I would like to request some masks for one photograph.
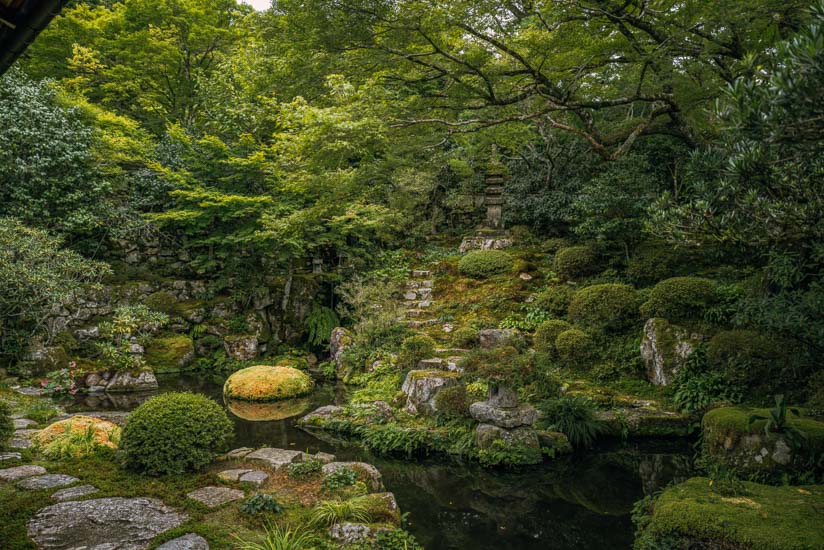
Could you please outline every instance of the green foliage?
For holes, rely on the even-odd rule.
[[[308,460],[307,461],[290,464],[287,468],[288,476],[294,479],[303,480],[309,479],[315,477],[320,474],[323,464],[320,460]]]
[[[779,374],[786,361],[785,349],[780,340],[758,331],[746,330],[731,330],[718,332],[707,344],[707,360],[711,368],[723,374],[730,383],[751,389],[759,388],[764,389],[774,385]]]
[[[492,442],[490,448],[486,449],[479,449],[478,456],[481,465],[487,467],[510,466],[521,466],[541,463],[542,459],[541,450],[521,444],[509,444],[499,439]]]
[[[470,417],[469,412],[469,403],[466,388],[462,385],[443,388],[435,395],[435,407],[438,417],[446,421],[459,420],[463,420]]]
[[[0,449],[4,449],[10,440],[14,431],[14,426],[9,405],[4,401],[0,400]]]
[[[328,500],[318,503],[314,508],[312,512],[312,523],[316,525],[321,525],[326,527],[347,522],[361,523],[368,522],[370,518],[369,510],[365,501],[361,498],[354,498],[346,500]]]
[[[452,345],[458,348],[470,348],[475,346],[478,344],[479,332],[477,329],[469,326],[465,326],[454,330],[450,336]]]
[[[705,311],[717,301],[716,285],[712,280],[694,277],[675,277],[658,282],[649,293],[647,301],[641,307],[641,313],[646,317],[662,317],[672,321],[680,321],[701,319]]]
[[[741,401],[742,395],[740,389],[730,384],[722,372],[709,369],[706,356],[707,352],[705,344],[696,347],[688,357],[683,367],[678,370],[672,383],[673,392],[673,400],[680,411],[689,414],[705,412],[714,402],[724,402],[737,403]]]
[[[117,306],[111,319],[100,324],[100,335],[104,341],[97,342],[97,347],[108,366],[116,370],[133,370],[141,368],[145,365],[142,355],[131,353],[132,337],[141,345],[146,345],[150,336],[168,323],[169,318],[166,314],[152,311],[146,305],[125,305]]]
[[[556,352],[555,342],[559,334],[573,328],[568,322],[561,320],[548,320],[538,325],[535,331],[534,338],[534,344],[536,351],[552,354]]]
[[[532,304],[536,307],[546,311],[556,318],[565,317],[571,300],[576,291],[571,285],[554,285],[546,288],[537,294]]]
[[[801,416],[800,409],[788,406],[784,395],[779,394],[774,396],[775,406],[769,410],[768,415],[754,414],[748,418],[748,427],[759,421],[765,421],[763,429],[768,436],[771,432],[783,434],[791,444],[792,446],[797,448],[801,446],[801,442],[807,438],[805,434],[789,421],[788,412],[796,417]]]
[[[398,356],[397,365],[401,370],[414,369],[420,360],[433,357],[436,346],[436,342],[430,337],[426,335],[414,335],[403,340]]]
[[[267,525],[265,536],[261,542],[246,540],[236,536],[237,543],[235,547],[239,550],[305,550],[316,547],[317,541],[316,537],[311,531],[303,530],[295,531],[275,525]]]
[[[596,255],[592,248],[585,246],[574,246],[572,247],[564,248],[557,251],[554,258],[554,269],[558,276],[564,279],[575,279],[593,274],[598,268]]]
[[[638,318],[638,299],[636,291],[630,285],[616,284],[601,284],[585,288],[575,293],[569,306],[569,319],[575,324],[588,329],[606,331],[619,331],[633,324]]]
[[[331,336],[331,333],[334,328],[340,325],[340,320],[335,311],[327,307],[314,304],[309,314],[306,319],[305,323],[309,331],[308,342],[313,345],[318,346],[328,342]]]
[[[558,357],[566,364],[572,366],[582,366],[591,358],[594,352],[592,338],[584,331],[577,329],[571,329],[561,332],[557,337],[555,343],[555,347]]]
[[[684,253],[678,250],[671,244],[655,242],[646,242],[640,244],[632,253],[626,267],[626,276],[633,282],[640,285],[650,285],[675,275],[680,263],[684,260]]]
[[[358,474],[354,469],[346,467],[342,467],[337,469],[323,479],[322,485],[324,489],[330,491],[354,485],[358,479]]]
[[[82,457],[87,457],[100,454],[110,457],[113,453],[111,448],[98,443],[94,425],[89,425],[85,431],[72,431],[67,423],[65,433],[59,436],[44,445],[38,447],[43,456],[51,460],[61,460]],[[116,427],[107,434],[109,441],[119,446],[121,429]]]
[[[547,429],[564,433],[575,448],[590,448],[599,436],[607,431],[605,424],[594,416],[595,409],[593,403],[585,397],[574,396],[572,397],[562,397],[548,400],[541,403],[540,408],[544,415],[541,422]]]
[[[480,349],[474,350],[463,360],[462,365],[465,371],[488,381],[496,383],[504,383],[508,385],[517,385],[522,383],[530,367],[528,356],[519,354],[518,350],[511,346],[502,346],[490,349]]]
[[[466,276],[479,279],[486,278],[510,272],[513,268],[514,260],[512,256],[506,252],[501,250],[476,250],[468,253],[462,257],[458,265],[460,273]]]
[[[527,332],[534,331],[539,324],[551,319],[551,315],[544,310],[531,304],[521,304],[520,309],[525,313],[521,315],[509,315],[499,323],[499,328],[508,329],[516,329],[520,331]]]
[[[187,393],[167,393],[148,400],[131,413],[123,431],[121,448],[126,452],[127,465],[150,475],[179,474],[190,471],[196,471],[209,464],[217,453],[225,449],[233,434],[233,425],[222,408],[208,397]]]
[[[244,500],[238,509],[245,514],[254,515],[264,512],[279,513],[283,511],[282,505],[278,502],[276,498],[271,495],[262,493],[260,494],[256,494]]]

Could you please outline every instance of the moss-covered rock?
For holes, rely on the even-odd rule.
[[[687,359],[702,340],[702,336],[683,327],[671,323],[665,319],[659,318],[651,318],[645,323],[640,348],[641,358],[644,363],[649,381],[657,385],[669,385],[673,380],[678,370],[685,365]]]
[[[61,458],[68,456],[81,456],[94,451],[94,447],[106,447],[115,450],[119,444],[121,432],[121,428],[114,423],[94,417],[79,415],[64,420],[56,422],[39,431],[34,438],[34,442],[46,455]]]
[[[674,321],[685,321],[699,319],[703,316],[704,311],[716,301],[717,295],[715,283],[708,279],[693,277],[675,277],[661,281],[649,292],[648,299],[641,307],[641,312],[644,317],[661,317]]]
[[[556,253],[554,259],[554,268],[559,277],[566,279],[573,279],[590,275],[596,272],[598,267],[597,262],[597,257],[593,249],[587,246],[576,246],[559,249]]]
[[[824,548],[824,530],[822,524],[821,511],[824,507],[824,485],[797,487],[790,486],[774,487],[745,482],[737,493],[728,494],[707,478],[694,478],[666,489],[652,505],[635,542],[635,550],[686,549],[763,550],[804,550]]]
[[[145,359],[147,364],[156,373],[168,373],[184,371],[193,366],[194,356],[194,344],[192,338],[186,335],[174,335],[152,339],[146,347]]]
[[[786,344],[779,339],[758,331],[750,330],[730,330],[720,332],[711,338],[707,346],[707,361],[712,368],[722,372],[730,382],[751,388],[762,386],[768,391],[774,383],[775,377],[787,362]]]
[[[712,460],[745,476],[757,476],[762,478],[777,479],[783,474],[797,474],[814,470],[819,459],[824,453],[824,423],[808,418],[793,416],[788,412],[790,426],[802,433],[804,437],[799,439],[800,447],[795,448],[786,434],[765,431],[766,420],[759,420],[749,425],[751,416],[768,417],[770,412],[766,409],[752,409],[741,407],[726,407],[712,410],[705,415],[702,421],[703,436],[702,440],[704,452]]]
[[[272,421],[281,420],[299,415],[306,411],[312,402],[309,398],[298,398],[272,402],[259,402],[232,400],[227,400],[227,406],[229,411],[236,416],[242,419],[255,422],[260,421]]]
[[[621,407],[603,411],[596,411],[595,416],[605,424],[607,433],[616,437],[649,438],[685,437],[693,431],[692,420],[685,415],[652,407]]]
[[[231,375],[224,384],[224,396],[228,399],[247,401],[274,401],[302,396],[311,392],[314,386],[312,379],[306,373],[291,367],[259,365],[239,370]]]
[[[469,253],[462,257],[458,266],[460,273],[466,276],[480,279],[494,276],[509,272],[513,269],[514,261],[513,257],[509,254],[501,250],[477,250]]]
[[[638,319],[638,295],[634,288],[628,285],[611,283],[591,286],[578,291],[571,300],[568,311],[570,320],[575,324],[588,329],[608,331],[618,331],[628,327]]]
[[[357,498],[358,501],[365,506],[370,522],[375,523],[384,523],[399,526],[401,521],[400,511],[393,493],[387,492],[381,493],[372,493]]]
[[[577,329],[571,329],[561,332],[557,337],[555,343],[555,348],[559,357],[564,363],[575,366],[579,366],[585,364],[591,357],[593,353],[593,342],[590,336],[584,331]]]

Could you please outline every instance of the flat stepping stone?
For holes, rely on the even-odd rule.
[[[209,550],[209,543],[202,537],[194,533],[190,533],[174,539],[158,546],[156,550]]]
[[[188,498],[195,500],[210,508],[214,508],[233,501],[243,499],[246,494],[241,490],[223,487],[207,486],[189,493],[187,495]]]
[[[312,459],[317,460],[325,464],[331,463],[336,461],[336,455],[324,452],[318,452],[311,457]]]
[[[37,425],[37,422],[30,419],[24,418],[13,419],[14,429],[17,430],[22,429],[26,429],[31,427]]]
[[[40,509],[28,524],[28,534],[41,550],[92,549],[142,550],[149,546],[155,537],[184,523],[189,518],[156,499],[111,497],[78,501],[62,502]]]
[[[5,452],[0,454],[0,462],[10,460],[22,460],[22,455],[18,452]]]
[[[224,459],[236,459],[243,458],[254,451],[254,449],[246,447],[235,449],[230,451],[224,455]]]
[[[259,487],[263,485],[269,478],[269,474],[262,471],[254,470],[240,476],[239,481],[243,483],[247,483],[255,485]]]
[[[444,360],[440,358],[430,358],[428,359],[423,359],[418,362],[417,367],[419,369],[425,370],[434,369],[440,369],[444,367]]]
[[[29,387],[19,387],[13,389],[21,394],[31,396],[41,396],[45,394],[45,390],[41,388]]]
[[[41,466],[33,465],[24,465],[0,470],[0,480],[9,481],[15,481],[29,477],[46,474],[47,470]]]
[[[424,310],[420,309],[407,309],[406,311],[406,315],[410,317],[418,317],[424,314]]]
[[[30,477],[16,483],[19,488],[27,490],[32,490],[49,489],[67,486],[76,483],[81,480],[72,476],[61,474],[47,474],[38,476]]]
[[[422,321],[413,320],[407,321],[407,326],[414,329],[434,325],[438,323],[438,319],[430,319]]]
[[[9,448],[16,449],[27,449],[32,447],[34,445],[30,439],[22,438],[13,438],[9,444]]]
[[[247,455],[244,459],[251,460],[257,460],[262,461],[277,469],[279,469],[295,462],[301,462],[305,459],[306,454],[300,451],[275,448],[261,448]]]
[[[60,502],[76,500],[85,496],[96,493],[100,490],[91,485],[81,485],[78,486],[61,489],[51,495],[51,499],[55,501]]]
[[[18,438],[23,438],[30,439],[42,430],[36,429],[19,429],[14,431],[13,437]]]
[[[218,473],[218,477],[224,480],[229,481],[238,481],[241,476],[245,474],[249,473],[253,471],[252,469],[230,469]]]
[[[415,278],[426,278],[430,276],[431,275],[431,271],[427,270],[413,270],[412,275]]]

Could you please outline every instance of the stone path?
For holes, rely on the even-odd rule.
[[[255,460],[264,462],[276,469],[282,468],[292,463],[305,461],[307,455],[300,451],[272,448],[261,448],[244,456],[246,460]]]
[[[27,490],[31,490],[50,489],[64,487],[79,482],[79,479],[65,474],[46,474],[42,475],[30,477],[16,483],[17,487]]]
[[[433,318],[425,319],[420,319],[427,316],[427,311],[433,303],[432,297],[433,289],[433,282],[430,278],[432,273],[427,270],[413,270],[411,274],[411,279],[407,281],[404,296],[405,304],[408,309],[406,310],[407,326],[411,328],[419,328],[432,325],[437,324],[438,320]]]
[[[61,489],[51,495],[51,499],[59,502],[75,500],[91,494],[97,493],[100,490],[91,485],[81,485],[77,486]]]
[[[188,493],[186,496],[201,503],[210,508],[215,508],[224,504],[244,498],[245,493],[241,490],[224,487],[207,486]]]
[[[190,532],[189,534],[182,536],[167,542],[157,547],[157,550],[209,550],[209,543],[201,536]]]

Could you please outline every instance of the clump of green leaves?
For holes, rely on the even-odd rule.
[[[325,477],[322,483],[323,489],[330,491],[354,485],[358,479],[358,473],[353,469],[346,467],[341,467]]]
[[[607,431],[605,423],[595,417],[595,407],[590,399],[579,396],[566,396],[548,400],[540,404],[540,408],[544,415],[542,423],[546,429],[560,432],[565,434],[573,446],[577,448],[590,448],[599,436]]]
[[[317,539],[311,531],[305,530],[293,531],[287,528],[269,524],[266,527],[266,535],[260,542],[247,540],[236,536],[238,550],[306,550],[310,548],[314,548],[317,543]]]
[[[722,373],[714,369],[709,369],[707,365],[707,349],[705,345],[698,345],[688,357],[684,364],[676,373],[672,385],[674,391],[673,398],[677,407],[681,412],[689,414],[705,411],[713,402],[726,401],[733,403],[740,402],[742,395],[739,388],[729,383]]]
[[[168,315],[150,310],[147,306],[140,304],[135,305],[121,305],[116,308],[111,319],[100,324],[100,334],[104,341],[98,342],[97,346],[107,365],[117,370],[135,370],[145,366],[145,362],[141,354],[132,352],[132,344],[146,345],[150,336],[169,322]]]
[[[10,439],[14,431],[14,426],[9,405],[4,401],[0,400],[0,449],[4,448]]]
[[[278,502],[276,498],[271,495],[262,493],[260,494],[256,494],[244,500],[244,501],[240,506],[240,511],[246,514],[255,515],[264,512],[279,513],[283,511],[282,505]]]
[[[801,416],[800,409],[788,406],[784,395],[780,394],[774,396],[775,406],[771,408],[766,416],[757,414],[749,416],[748,423],[748,427],[759,421],[765,420],[764,431],[768,436],[771,432],[783,434],[794,447],[798,448],[806,438],[806,434],[794,426],[790,421],[791,415],[798,417]]]
[[[340,325],[340,319],[335,311],[329,308],[315,303],[305,321],[305,324],[309,332],[308,337],[308,341],[311,345],[316,346],[329,342],[332,330],[336,327]]]
[[[321,472],[323,464],[321,461],[312,459],[307,461],[290,464],[287,468],[288,475],[293,479],[304,480],[314,477]]]
[[[354,522],[359,523],[368,522],[370,518],[369,509],[365,500],[358,498],[354,498],[346,500],[329,500],[318,503],[313,510],[312,515],[312,523],[316,525],[330,526],[345,522]]]

